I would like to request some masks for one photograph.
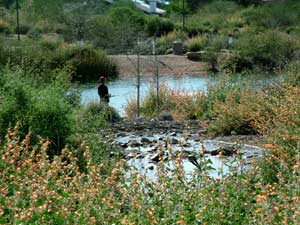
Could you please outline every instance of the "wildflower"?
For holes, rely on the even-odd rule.
[[[265,199],[267,199],[265,195],[258,195],[257,194],[256,199],[258,203],[262,203],[263,202],[267,200]]]
[[[272,209],[273,212],[275,213],[279,213],[279,208],[277,206],[273,206]]]
[[[286,225],[288,224],[288,219],[289,218],[285,217],[284,218],[281,222],[281,224]]]

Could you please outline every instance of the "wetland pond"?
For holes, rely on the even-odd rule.
[[[196,92],[198,91],[207,92],[208,86],[214,84],[223,80],[224,78],[219,76],[213,77],[206,76],[200,75],[193,75],[173,76],[164,76],[159,78],[159,85],[165,85],[170,88],[174,90],[178,90],[190,93]],[[118,111],[121,116],[125,116],[125,112],[124,110],[128,100],[132,98],[136,99],[137,95],[137,82],[135,77],[125,78],[108,81],[106,85],[108,86],[109,92],[112,96],[110,99],[109,105],[113,107]],[[91,102],[95,102],[99,101],[99,97],[97,92],[97,88],[99,84],[95,83],[90,84],[85,84],[77,86],[76,89],[78,89],[81,95],[81,104],[86,105]],[[151,77],[141,77],[140,90],[141,100],[144,98],[151,87],[155,87],[156,81]],[[273,79],[266,77],[262,78],[255,78],[251,77],[251,84],[256,87],[263,85]],[[250,79],[241,78],[243,79],[235,79],[234,83],[248,82],[249,84]]]
[[[167,150],[166,146],[170,139],[170,133],[176,134],[171,140],[176,139],[176,144],[171,144],[168,151],[180,152],[184,155],[183,162],[183,168],[187,175],[197,170],[197,166],[193,160],[194,155],[199,152],[199,148],[203,148],[205,152],[203,160],[209,160],[213,169],[209,174],[213,177],[219,177],[224,174],[228,174],[231,166],[235,166],[237,162],[235,153],[220,160],[218,154],[213,154],[225,146],[235,145],[232,143],[227,143],[217,142],[213,140],[186,140],[186,146],[183,148],[177,143],[183,134],[180,128],[171,130],[166,128],[157,133],[154,126],[153,130],[142,129],[142,134],[136,134],[136,132],[120,132],[113,140],[120,146],[126,146],[123,150],[125,157],[130,165],[136,168],[140,173],[145,174],[151,179],[155,178],[155,170],[157,163],[158,154],[167,154]],[[165,85],[171,89],[178,90],[190,93],[200,91],[206,93],[209,85],[222,81],[220,77],[197,76],[193,75],[186,75],[184,76],[164,76],[159,79],[160,85]],[[125,106],[130,98],[136,98],[137,94],[136,78],[132,77],[130,78],[113,80],[107,82],[109,92],[112,96],[109,105],[115,108],[121,116],[125,116]],[[81,95],[81,104],[86,105],[92,102],[99,102],[99,97],[97,91],[98,83],[81,85],[77,87]],[[245,164],[249,163],[250,159],[261,157],[264,149],[253,146],[246,145],[240,142],[240,147],[242,154],[242,159],[246,161]],[[150,88],[155,86],[156,81],[151,77],[143,77],[140,86],[141,100],[145,97]],[[258,88],[275,80],[267,77],[260,79],[251,77],[251,81],[246,80],[247,84],[253,85],[253,88]],[[149,143],[144,143],[133,146],[138,142],[140,142],[143,138],[149,140]],[[172,169],[174,161],[170,160],[165,164]],[[245,83],[245,78],[240,79],[235,79],[235,83]],[[163,153],[157,153],[162,149],[158,146],[165,146]],[[188,135],[195,136],[195,133],[190,132]]]

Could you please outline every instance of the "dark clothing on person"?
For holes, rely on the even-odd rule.
[[[98,92],[100,99],[101,103],[103,101],[107,103],[109,102],[109,95],[107,86],[105,84],[101,84],[98,88]]]

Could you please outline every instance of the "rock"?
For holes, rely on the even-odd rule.
[[[154,162],[158,162],[162,160],[162,154],[158,153],[155,154],[150,157],[150,160]]]
[[[127,154],[125,157],[127,160],[134,158],[135,158],[136,154],[132,153]]]
[[[158,147],[154,145],[155,146],[151,146],[145,150],[147,151],[145,152],[156,152]]]
[[[171,113],[169,112],[161,112],[158,117],[159,120],[162,121],[173,121],[173,117]]]
[[[129,147],[128,146],[128,143],[122,143],[120,146],[120,147],[125,148]]]
[[[195,142],[199,142],[201,140],[199,136],[197,135],[193,135],[190,139]]]
[[[145,169],[148,170],[153,170],[154,169],[154,165],[152,164],[148,164],[150,165],[147,165]]]
[[[138,154],[136,157],[136,159],[141,159],[145,158],[145,155],[143,154]]]
[[[139,147],[143,145],[141,143],[136,141],[133,141],[128,144],[132,147]]]
[[[191,147],[191,143],[187,142],[182,145],[184,147]]]
[[[173,136],[173,137],[177,136],[177,135],[176,131],[174,131],[170,133],[169,136]]]
[[[173,144],[174,145],[179,143],[178,140],[179,139],[173,138],[172,138],[170,142],[170,144]]]
[[[223,145],[225,146],[220,146],[220,147],[214,150],[210,151],[210,154],[213,156],[219,155],[222,151],[223,156],[231,156],[237,153],[237,151],[233,145]]]
[[[144,137],[141,138],[141,143],[146,144],[151,143],[151,142],[148,138]]]

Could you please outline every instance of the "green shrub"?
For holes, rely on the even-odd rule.
[[[0,19],[0,35],[1,33],[5,34],[9,34],[11,30],[9,24],[4,20]]]
[[[111,107],[106,104],[104,104],[97,102],[93,102],[89,104],[88,104],[79,114],[78,118],[80,130],[85,131],[83,132],[90,131],[94,131],[104,126],[107,121],[114,122],[120,120],[120,116],[119,115],[114,108]]]
[[[238,57],[234,56],[237,60],[230,60],[236,64],[234,68],[241,68],[246,61],[250,64],[247,68],[256,66],[270,70],[284,67],[288,62],[294,58],[299,50],[300,46],[298,40],[292,36],[282,32],[278,31],[267,31],[258,34],[252,35],[246,34],[241,37],[237,40],[233,46],[235,50],[237,50],[239,55]]]
[[[208,40],[208,36],[206,35],[200,35],[202,36],[198,36],[188,39],[185,43],[185,45],[188,50],[189,51],[194,52],[202,50],[204,50],[207,45]]]
[[[19,26],[19,33],[25,35],[32,29],[32,26],[28,24],[22,24],[22,22]],[[16,34],[18,32],[17,28],[16,26],[15,30]]]
[[[38,40],[41,36],[40,32],[36,29],[34,28],[33,28],[29,30],[27,34],[29,38],[33,39],[34,40]]]
[[[208,49],[217,52],[221,51],[223,49],[227,49],[229,47],[228,44],[228,36],[222,35],[216,35],[214,36],[213,36],[208,39],[207,48]]]
[[[61,52],[63,59],[65,59],[66,64],[71,66],[74,70],[74,73],[72,77],[73,80],[76,81],[86,82],[91,81],[97,81],[100,75],[106,76],[110,78],[114,78],[118,76],[118,70],[117,66],[112,59],[108,58],[103,51],[95,50],[90,47],[75,47],[70,49]]]
[[[286,27],[295,24],[295,21],[297,21],[298,14],[297,10],[299,10],[299,5],[295,5],[291,3],[277,3],[269,5],[257,7],[251,7],[244,9],[241,13],[242,18],[244,18],[247,24],[249,24],[257,26],[261,26],[269,29],[271,28]]]
[[[161,18],[159,17],[153,16],[148,18],[146,26],[146,30],[148,34],[148,35],[153,36],[155,33],[157,37],[158,36],[164,35],[174,30],[175,26],[173,22],[170,20]]]
[[[118,24],[122,23],[127,22],[133,26],[137,28],[143,28],[145,21],[143,14],[141,12],[131,8],[123,6],[117,6],[119,7],[114,7],[110,10],[109,15],[113,23]]]
[[[59,154],[61,149],[66,145],[67,138],[71,135],[72,131],[72,124],[71,109],[70,105],[66,102],[61,92],[55,88],[51,87],[44,89],[36,92],[32,99],[32,103],[28,112],[29,127],[30,127],[33,134],[41,136],[44,139],[49,139],[52,144],[52,148],[49,149],[48,155],[51,156]]]
[[[73,71],[72,76],[73,81],[89,82],[90,81],[97,81],[100,75],[105,75],[110,78],[114,78],[118,76],[118,68],[115,62],[109,58],[107,56],[103,51],[93,49],[92,47],[78,47],[74,46],[72,47],[63,45],[61,42],[41,41],[38,46],[34,41],[13,42],[8,46],[9,41],[6,41],[7,45],[0,45],[1,52],[0,53],[0,62],[3,66],[8,63],[12,66],[20,65],[22,69],[29,71],[33,71],[34,74],[39,74],[38,78],[42,78],[45,80],[49,79],[49,73],[51,76],[52,70],[61,69],[67,67]]]
[[[59,153],[61,149],[65,146],[67,138],[72,134],[72,111],[70,106],[65,99],[65,89],[63,86],[66,84],[59,85],[60,81],[55,81],[51,82],[47,85],[35,85],[34,75],[31,79],[22,71],[20,70],[15,72],[9,71],[2,72],[3,78],[0,88],[1,90],[0,99],[0,139],[3,139],[6,132],[9,127],[12,127],[19,123],[20,131],[23,138],[31,129],[32,135],[32,143],[36,144],[39,140],[37,137],[50,140],[51,144],[51,148],[49,148],[49,157]],[[62,82],[67,82],[64,78]],[[62,73],[60,76],[64,76]]]

